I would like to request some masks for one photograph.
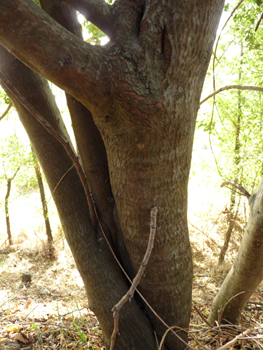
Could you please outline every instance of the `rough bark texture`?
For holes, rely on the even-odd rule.
[[[126,281],[113,258],[104,240],[99,233],[95,233],[92,227],[85,194],[79,178],[74,168],[64,177],[57,187],[56,186],[63,176],[73,164],[63,148],[27,111],[16,99],[9,90],[5,90],[13,101],[22,122],[29,135],[32,145],[40,162],[55,201],[65,235],[86,288],[90,308],[96,313],[102,328],[106,345],[109,345],[110,338],[113,327],[112,308],[127,291]],[[15,84],[32,105],[36,107],[51,125],[67,139],[67,134],[47,81],[29,69],[11,55],[0,46],[0,71],[5,73],[11,82]],[[148,349],[156,350],[156,344],[151,325],[136,303],[133,301],[125,306],[120,318],[120,332],[122,336],[117,338],[116,350],[127,349],[143,350]],[[140,329],[144,329],[143,335]]]
[[[187,224],[187,188],[195,123],[202,86],[212,50],[217,27],[224,0],[195,0],[191,1],[167,0],[117,0],[112,8],[100,1],[66,1],[92,12],[94,22],[106,23],[106,31],[111,28],[111,41],[103,47],[96,47],[84,42],[61,26],[29,0],[7,0],[0,3],[0,43],[27,65],[59,86],[72,96],[68,99],[82,163],[96,201],[100,215],[111,235],[117,227],[117,238],[114,245],[130,276],[134,277],[144,256],[149,236],[150,211],[153,207],[158,206],[158,219],[154,249],[139,288],[146,299],[169,326],[188,327],[191,307],[192,263]],[[117,300],[124,289],[124,281],[120,271],[115,269],[107,248],[100,254],[94,231],[89,233],[89,244],[96,247],[89,250],[80,242],[88,237],[80,232],[86,231],[87,223],[73,217],[84,213],[82,189],[69,187],[80,186],[73,169],[62,183],[55,192],[54,196],[67,238],[85,284],[89,299],[105,333],[106,343],[112,326],[110,311],[113,300]],[[124,323],[134,322],[132,327],[122,328],[121,334],[117,338],[116,349],[155,349],[151,331],[155,330],[159,339],[166,330],[157,318],[147,309],[152,326],[148,324],[146,318],[133,302],[120,313]],[[58,156],[58,146],[54,144],[56,155],[46,144],[48,137],[41,128],[36,140],[32,121],[24,123],[29,133],[51,188],[71,165],[62,153]],[[109,173],[108,195],[91,184],[93,171],[96,176],[97,168],[102,180]],[[102,203],[106,198],[115,203],[114,216],[116,227],[109,226],[107,219],[107,212]],[[168,350],[185,348],[174,336],[168,335],[165,345]],[[88,152],[91,144],[95,146],[92,137],[102,143],[94,150],[102,155],[102,164]],[[48,1],[42,0],[42,5],[52,16],[58,20]],[[53,154],[51,165],[43,147]],[[95,296],[91,283],[99,283]],[[74,110],[75,99],[83,103]],[[106,290],[111,290],[115,298],[107,296]],[[91,277],[101,275],[101,282]],[[144,332],[137,333],[143,323]],[[68,205],[62,205],[60,195]],[[57,164],[64,163],[68,165],[62,168]],[[68,198],[73,192],[76,199]],[[97,258],[96,254],[101,256],[100,265]],[[85,106],[85,113],[78,115]],[[109,210],[110,221],[113,206]],[[67,27],[63,19],[60,23]],[[104,302],[99,305],[99,297]],[[94,267],[90,268],[91,258]],[[79,248],[83,254],[76,253]],[[87,259],[87,253],[93,256]]]
[[[260,282],[263,278],[263,193],[263,178],[261,184],[257,192],[249,199],[250,209],[250,214],[247,226],[237,255],[233,265],[213,303],[210,315],[208,320],[211,323],[218,319],[219,312],[223,322],[226,320],[233,323],[237,322],[246,303]],[[241,294],[237,296],[240,292]]]
[[[67,103],[71,118],[78,151],[89,186],[90,190],[95,201],[99,217],[107,234],[107,238],[113,245],[115,249],[115,253],[117,253],[116,232],[116,228],[114,223],[113,214],[114,201],[112,195],[109,177],[108,165],[105,147],[100,134],[93,120],[91,112],[71,95],[66,94]],[[82,34],[80,25],[77,19],[76,12],[70,7],[64,4],[59,0],[41,0],[40,2],[43,9],[60,24],[77,36],[82,40]]]

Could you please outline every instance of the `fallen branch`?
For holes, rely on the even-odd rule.
[[[247,199],[250,199],[251,195],[243,186],[234,181],[232,181],[228,180],[230,181],[225,181],[219,186],[222,187],[223,187],[227,185],[230,185],[239,190],[243,196],[244,195]]]
[[[237,336],[232,340],[225,344],[216,350],[223,350],[231,348],[238,340],[242,338],[246,335],[252,332],[250,331],[252,330],[248,329],[246,331],[242,333]]]
[[[151,214],[150,233],[147,247],[146,252],[143,259],[140,267],[134,279],[130,288],[126,294],[122,298],[112,309],[114,321],[114,329],[111,338],[111,343],[110,350],[114,349],[115,342],[117,333],[119,329],[119,314],[122,307],[127,301],[132,299],[134,295],[136,289],[139,284],[144,272],[149,260],[152,250],[154,246],[154,241],[156,229],[157,214],[158,210],[157,207],[151,208]]]
[[[241,90],[251,90],[256,91],[263,92],[263,87],[253,86],[249,86],[233,85],[229,85],[220,88],[209,95],[200,102],[200,106],[202,104],[212,97],[219,93],[223,91],[232,89]]]

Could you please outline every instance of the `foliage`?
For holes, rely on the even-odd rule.
[[[211,145],[215,156],[218,171],[223,180],[230,179],[238,181],[250,191],[254,191],[262,176],[262,157],[263,147],[262,143],[263,127],[263,98],[260,92],[250,91],[230,90],[221,94],[216,95],[213,109],[213,98],[209,102],[212,108],[209,113],[201,115],[197,123],[198,128],[209,133]],[[255,85],[262,86],[262,77],[261,70],[263,58],[262,48],[263,28],[261,23],[256,33],[255,28],[262,11],[261,0],[252,2],[247,0],[243,2],[241,7],[235,13],[229,29],[220,42],[216,56],[216,87],[233,84],[240,85]],[[213,75],[212,64],[207,78],[210,82]]]
[[[7,94],[0,88],[0,101],[3,102],[5,103],[3,104],[9,105],[10,101],[10,100]]]
[[[92,23],[85,20],[84,19],[83,25],[84,29],[90,34],[89,38],[86,41],[88,42],[96,45],[100,45],[102,43],[102,39],[106,38],[107,36],[97,27]],[[115,0],[108,0],[106,1],[110,4],[113,4]]]
[[[1,160],[0,169],[0,183],[2,187],[7,179],[12,177],[16,170],[20,167],[20,169],[15,179],[16,187],[16,195],[25,194],[29,188],[35,187],[37,184],[33,166],[34,165],[32,156],[30,148],[22,143],[15,134],[5,139],[0,139],[0,156]]]

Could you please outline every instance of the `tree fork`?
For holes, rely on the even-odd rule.
[[[106,346],[109,347],[110,339],[113,328],[113,322],[111,309],[128,290],[127,283],[100,233],[93,230],[84,191],[77,173],[74,168],[60,181],[63,176],[71,166],[72,162],[59,142],[38,122],[33,117],[8,90],[8,94],[13,101],[22,122],[27,131],[34,149],[40,162],[56,204],[66,238],[73,254],[78,269],[83,280],[89,301],[89,305],[96,315],[101,325]],[[0,71],[9,74],[9,78],[25,95],[29,101],[42,111],[49,122],[64,136],[64,131],[60,130],[63,121],[58,121],[57,110],[52,110],[56,107],[49,100],[54,98],[46,81],[21,63],[0,47],[1,58],[0,63]],[[147,349],[156,350],[156,343],[152,327],[146,316],[140,309],[133,299],[132,302],[126,304],[120,317],[120,331],[122,335],[116,342],[116,350],[128,350],[132,347],[137,350],[143,350]],[[140,329],[144,329],[143,334]]]

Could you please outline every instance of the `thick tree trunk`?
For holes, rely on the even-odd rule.
[[[263,278],[263,194],[263,177],[260,186],[257,192],[249,199],[250,210],[250,214],[248,222],[239,250],[232,267],[221,287],[219,292],[214,300],[209,318],[209,322],[212,323],[220,317],[224,323],[224,321],[235,323],[237,322],[244,307],[249,298]]]
[[[115,248],[115,253],[117,253],[116,232],[116,228],[113,217],[114,200],[113,200],[109,176],[108,165],[105,147],[100,134],[93,120],[91,112],[71,95],[66,93],[67,102],[72,122],[72,126],[74,133],[78,151],[81,161],[89,186],[91,192],[94,199],[100,220],[106,232],[108,239]],[[59,0],[41,0],[40,2],[43,9],[60,24],[77,36],[82,39],[81,27],[77,18],[76,11],[64,4]]]
[[[45,173],[51,192],[56,188],[53,195],[65,235],[86,288],[90,308],[94,311],[102,328],[105,342],[108,347],[113,327],[113,319],[111,309],[127,291],[127,284],[120,270],[100,233],[95,233],[92,227],[86,199],[82,185],[75,169],[70,170],[60,183],[56,186],[63,176],[72,166],[72,162],[59,142],[44,129],[15,98],[11,91],[5,90],[13,101],[22,122],[27,131],[33,147]],[[1,47],[0,52],[1,57],[0,64],[0,71],[6,74],[8,78],[46,119],[58,131],[67,139],[67,135],[50,89],[46,81],[13,57]],[[116,341],[116,350],[128,350],[132,349],[141,350],[149,349],[156,350],[157,346],[155,340],[152,327],[144,314],[134,301],[125,305],[120,316],[120,335]]]
[[[0,1],[0,43],[37,72],[44,75],[82,103],[90,112],[104,143],[107,156],[110,183],[116,206],[114,212],[117,234],[115,246],[130,276],[135,276],[144,255],[149,235],[150,211],[153,207],[158,206],[158,217],[155,246],[139,288],[146,299],[169,326],[188,327],[191,307],[192,265],[187,223],[187,188],[195,123],[201,91],[213,46],[217,26],[224,2],[223,0],[202,0],[189,2],[176,0],[157,1],[131,0],[116,1],[112,7],[101,1],[82,1],[98,20],[108,30],[111,22],[111,42],[103,47],[95,47],[85,43],[60,26],[28,0],[7,0],[4,5]],[[76,241],[72,239],[73,224],[79,226],[75,219],[70,223],[56,191],[54,195],[69,243],[87,289],[89,298],[93,300],[95,312],[107,336],[112,324],[109,305],[120,296],[117,292],[107,305],[97,303],[100,288],[104,295],[107,284],[103,287],[99,280],[95,298],[89,275],[94,272],[86,267],[88,258],[76,256]],[[136,328],[131,336],[131,327],[123,329],[117,339],[117,349],[150,349],[155,347],[146,320],[138,314],[129,318],[135,320]],[[85,141],[84,127],[88,127],[90,117],[77,119],[78,145],[82,159],[90,143]],[[52,177],[56,165],[45,164],[49,159],[35,139],[33,144],[48,178]],[[147,309],[152,326],[160,339],[165,329],[157,318]],[[166,344],[168,350],[185,348],[174,336],[168,335]],[[113,262],[105,267],[108,249],[104,249],[105,258],[97,268],[103,267],[103,274],[111,268],[116,273]],[[122,277],[119,271],[120,276],[113,278],[117,290],[124,290]],[[137,341],[139,322],[145,323],[144,338]],[[34,18],[32,29],[27,26],[21,33],[21,26]],[[25,125],[32,139],[32,122]],[[139,313],[133,303],[125,309]],[[89,171],[85,159],[83,167],[87,177]],[[69,207],[76,205],[76,210],[84,210],[72,202]],[[92,256],[97,254],[95,249],[88,251]],[[65,181],[73,175],[73,171],[68,174]],[[103,217],[102,204],[98,208]],[[59,185],[61,196],[66,196]],[[102,280],[110,283],[104,274]],[[94,235],[93,231],[89,236],[90,241]],[[54,178],[49,185],[54,187]],[[187,338],[183,331],[181,337]]]

